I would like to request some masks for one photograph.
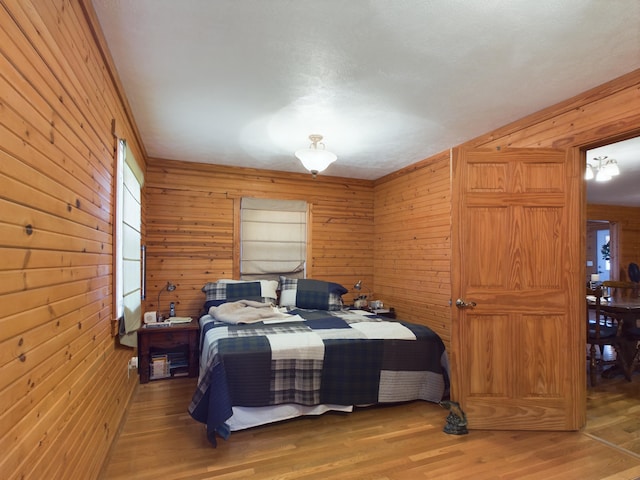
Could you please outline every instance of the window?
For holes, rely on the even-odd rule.
[[[135,346],[137,342],[135,331],[140,326],[141,314],[142,286],[141,263],[141,187],[143,183],[143,175],[131,151],[124,140],[120,140],[118,144],[116,181],[115,258],[115,277],[114,282],[116,310],[116,315],[119,320],[120,343],[129,346]]]
[[[599,275],[599,281],[606,281],[611,279],[610,276],[611,265],[610,258],[610,234],[609,229],[600,229],[596,231],[597,245],[597,271]]]
[[[240,273],[242,279],[277,279],[281,275],[304,278],[306,273],[307,237],[307,220],[308,210],[306,201],[242,198],[241,203],[240,260]]]

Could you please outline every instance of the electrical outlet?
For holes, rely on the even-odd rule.
[[[138,367],[138,357],[136,356],[132,356],[128,362],[127,371],[128,378],[130,377],[130,373],[132,369],[137,369]]]

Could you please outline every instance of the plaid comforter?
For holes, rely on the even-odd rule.
[[[400,321],[383,319],[372,315],[365,316],[346,311],[293,310],[291,321],[276,323],[261,322],[245,325],[231,325],[218,322],[208,315],[201,318],[201,355],[200,378],[189,408],[191,417],[207,425],[207,437],[216,446],[216,434],[228,438],[229,430],[225,423],[232,415],[232,406],[256,407],[290,403],[305,405],[331,404],[344,405],[363,405],[421,399],[436,402],[442,399],[447,386],[447,356],[441,339],[427,327]]]

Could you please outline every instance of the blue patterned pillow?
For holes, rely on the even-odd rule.
[[[226,302],[242,300],[252,300],[267,303],[277,303],[277,294],[276,290],[278,285],[277,281],[258,280],[254,281],[220,280],[216,282],[209,282],[204,285],[201,290],[206,294],[205,305],[205,312],[212,306],[218,306]]]
[[[310,279],[299,279],[280,276],[280,306],[285,307],[294,307],[306,309],[333,310],[340,310],[343,306],[342,295],[349,291],[342,286],[336,283]]]

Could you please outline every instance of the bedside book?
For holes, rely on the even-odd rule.
[[[192,321],[192,317],[170,317],[168,321],[172,324],[190,323]]]
[[[152,328],[169,327],[172,325],[183,324],[192,322],[192,317],[171,317],[170,319],[165,321],[148,323],[143,326],[146,328]]]

